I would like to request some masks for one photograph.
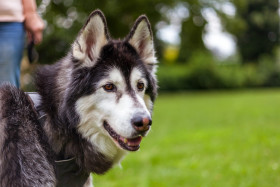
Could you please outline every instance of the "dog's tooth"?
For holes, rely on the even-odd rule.
[[[126,144],[128,142],[127,138],[124,138],[124,143]]]

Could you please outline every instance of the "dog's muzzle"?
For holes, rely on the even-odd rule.
[[[135,116],[131,121],[131,123],[136,132],[134,133],[133,137],[127,138],[123,137],[115,132],[113,128],[109,125],[107,121],[104,121],[103,125],[105,129],[116,143],[122,148],[129,151],[136,151],[140,148],[140,144],[143,136],[145,136],[149,130],[152,123],[152,121],[150,117],[143,116],[141,115],[137,115],[139,116]]]

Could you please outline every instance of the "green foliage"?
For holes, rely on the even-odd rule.
[[[161,90],[182,90],[189,89],[188,85],[186,84],[184,79],[185,79],[187,72],[188,74],[188,68],[187,70],[186,65],[160,65],[158,71],[157,76],[159,81],[160,89]]]
[[[251,187],[277,186],[280,182],[279,174],[280,170],[280,152],[279,147],[280,141],[279,136],[280,126],[278,125],[280,120],[279,112],[280,98],[280,90],[260,90],[225,92],[211,92],[203,93],[199,92],[176,94],[160,95],[155,105],[152,131],[142,142],[140,151],[128,155],[122,163],[122,169],[116,167],[103,176],[93,176],[94,186],[106,186],[115,187],[124,186],[147,187],[168,187],[172,186],[193,187],[199,186],[220,187],[230,187],[253,186]]]
[[[189,72],[186,78],[186,81],[190,88],[195,89],[204,89],[217,88],[221,86],[219,75],[216,68],[215,69],[215,64],[214,60],[210,54],[204,53],[199,52],[199,53],[194,54],[190,60],[188,68],[189,68]]]
[[[190,0],[192,1],[187,1],[186,8],[188,8],[189,14],[189,15],[182,23],[182,30],[180,34],[181,39],[181,43],[180,47],[179,56],[178,60],[181,62],[187,62],[195,52],[205,50],[203,51],[207,51],[207,50],[204,44],[203,39],[202,37],[205,31],[205,27],[207,23],[206,19],[202,16],[202,9],[204,8],[204,4],[203,4],[198,0]]]
[[[225,13],[220,11],[220,16],[222,19],[225,29],[236,37],[237,41],[238,48],[242,58],[243,63],[258,63],[259,58],[264,55],[268,55],[273,56],[273,51],[277,45],[279,47],[279,13],[278,15],[279,4],[278,0],[269,0],[271,1],[263,0],[251,0],[247,1],[241,0],[230,0],[234,5],[236,9],[236,13],[235,16],[230,16]]]
[[[274,61],[270,58],[262,58],[261,63],[257,65],[253,63],[251,64],[242,65],[237,63],[231,63],[228,61],[220,62],[215,59],[208,53],[203,53],[199,52],[194,55],[190,60],[188,64],[166,65],[160,65],[158,73],[158,76],[160,88],[161,91],[175,91],[191,89],[231,89],[238,88],[259,87],[263,87],[280,86],[280,67],[276,65]]]

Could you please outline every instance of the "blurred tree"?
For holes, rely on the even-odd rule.
[[[203,35],[205,31],[205,26],[207,23],[205,18],[203,17],[202,12],[204,5],[201,0],[189,0],[187,1],[186,2],[186,6],[188,10],[189,14],[187,18],[182,22],[182,29],[180,35],[181,39],[181,43],[178,60],[181,62],[187,62],[190,57],[195,53],[199,51],[205,51],[207,50],[203,41]]]
[[[113,38],[125,37],[129,32],[129,31],[137,17],[143,14],[147,15],[152,25],[154,34],[155,37],[155,25],[161,20],[162,16],[159,9],[162,5],[171,5],[175,2],[168,0],[136,0],[132,1],[110,0],[95,1],[91,0],[73,1],[75,0],[37,0],[39,14],[41,12],[43,19],[47,22],[43,43],[38,48],[40,55],[40,63],[52,63],[65,55],[66,51],[70,48],[70,45],[74,40],[89,14],[95,9],[99,9],[103,11],[106,17],[109,29]],[[162,42],[155,42],[156,48],[160,49]]]
[[[239,50],[243,63],[257,63],[259,58],[264,55],[273,56],[274,48],[279,45],[279,16],[278,12],[279,4],[278,0],[246,0],[248,1],[240,0],[229,0],[235,6],[236,10],[235,16],[228,16],[225,12],[219,11],[221,17],[226,30],[232,34],[236,37],[237,43]]]

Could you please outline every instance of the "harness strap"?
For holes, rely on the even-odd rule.
[[[41,100],[41,96],[36,92],[26,92],[26,93],[29,97],[33,103],[34,108],[38,115],[39,116],[38,119],[39,120],[41,125],[43,125],[45,120],[46,115],[42,109],[40,108]]]

